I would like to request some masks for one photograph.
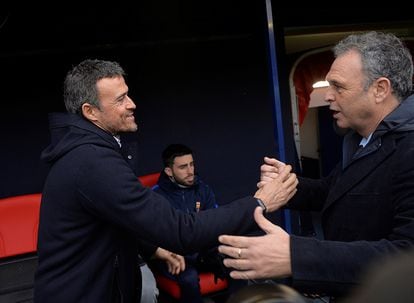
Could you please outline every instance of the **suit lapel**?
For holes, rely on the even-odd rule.
[[[365,178],[372,173],[373,170],[389,157],[389,155],[395,150],[395,144],[394,140],[388,140],[387,144],[382,144],[378,143],[375,148],[369,147],[366,151],[361,153],[358,157],[354,158],[344,170],[340,176],[336,179],[335,184],[330,191],[323,209],[323,211],[348,192]]]

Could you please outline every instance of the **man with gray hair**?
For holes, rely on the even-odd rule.
[[[414,248],[414,96],[412,92],[413,68],[412,56],[401,40],[391,33],[367,32],[348,36],[334,47],[335,60],[325,78],[330,84],[324,96],[338,127],[349,130],[344,138],[342,160],[327,177],[319,180],[299,178],[298,190],[294,197],[281,207],[321,212],[323,239],[290,235],[264,218],[259,210],[255,212],[256,221],[267,234],[260,237],[221,236],[219,251],[234,258],[224,260],[225,265],[234,269],[231,274],[232,278],[246,279],[269,278],[290,278],[293,287],[307,293],[317,293],[332,296],[345,296],[354,285],[360,284],[361,274],[365,268],[385,256]],[[260,187],[277,177],[285,164],[275,159],[267,158],[262,166]]]

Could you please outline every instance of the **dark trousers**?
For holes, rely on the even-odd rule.
[[[181,297],[179,302],[184,303],[201,303],[203,302],[200,290],[199,282],[198,271],[196,267],[197,261],[197,255],[192,255],[190,256],[185,256],[186,266],[184,271],[177,275],[173,275],[168,272],[168,268],[165,262],[156,262],[157,266],[161,273],[173,280],[177,281],[180,287],[181,293]]]

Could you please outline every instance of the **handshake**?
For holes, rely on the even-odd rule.
[[[254,197],[261,200],[265,205],[267,211],[271,212],[278,209],[284,205],[293,197],[297,190],[298,181],[296,174],[292,172],[292,167],[276,159],[265,157],[264,160],[264,164],[260,167],[261,173],[260,181],[257,183],[258,189],[255,194]]]

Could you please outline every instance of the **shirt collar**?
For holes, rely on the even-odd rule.
[[[365,147],[369,142],[371,138],[373,133],[372,133],[367,137],[363,137],[361,140],[359,144],[361,146],[362,144],[362,147]]]
[[[117,142],[120,148],[122,147],[121,140],[119,135],[112,136],[114,137],[114,138]]]

